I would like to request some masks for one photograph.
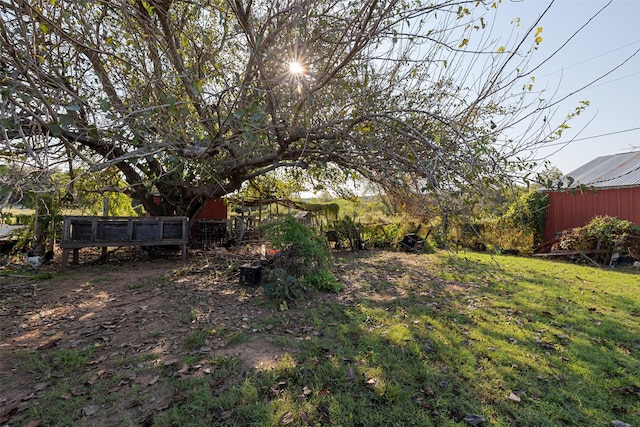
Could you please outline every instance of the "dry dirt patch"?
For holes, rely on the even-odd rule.
[[[269,340],[264,338],[258,338],[247,342],[221,349],[216,353],[221,356],[236,356],[242,358],[245,363],[249,368],[256,369],[271,369],[276,366],[279,360],[287,351],[281,347],[276,345]]]
[[[107,264],[75,266],[63,272],[57,272],[55,264],[40,271],[40,277],[51,272],[51,278],[43,280],[28,280],[30,271],[17,269],[0,280],[0,423],[8,422],[31,404],[46,387],[50,375],[65,375],[53,367],[27,367],[35,358],[46,361],[45,354],[55,355],[67,350],[75,350],[79,354],[88,355],[87,365],[94,377],[102,379],[131,367],[168,367],[182,374],[190,374],[198,370],[183,366],[182,359],[187,352],[191,354],[191,360],[207,359],[218,353],[222,356],[236,354],[245,359],[249,367],[266,368],[272,367],[283,351],[268,341],[262,340],[241,343],[237,349],[228,346],[228,338],[238,334],[257,333],[262,324],[259,318],[271,316],[274,312],[264,300],[261,289],[240,287],[236,267],[255,255],[241,251],[237,253],[194,253],[186,264],[172,256],[151,260],[135,253],[127,253]],[[132,375],[126,386],[147,381]]]
[[[304,319],[305,307],[330,301],[348,305],[363,297],[384,300],[401,297],[390,283],[422,280],[429,277],[424,264],[414,255],[397,253],[371,252],[337,255],[336,274],[347,286],[341,294],[313,294],[284,314],[265,298],[260,287],[252,288],[239,286],[238,266],[257,257],[255,253],[240,250],[236,252],[192,252],[186,264],[173,256],[150,260],[136,252],[115,253],[105,265],[83,264],[59,273],[55,264],[40,273],[52,273],[50,278],[33,283],[20,278],[20,269],[0,279],[0,424],[18,423],[30,406],[36,404],[58,376],[83,375],[84,383],[69,391],[68,397],[90,393],[94,386],[109,384],[109,388],[99,392],[114,400],[84,408],[77,416],[84,425],[106,425],[127,419],[133,424],[145,424],[158,411],[165,409],[178,399],[168,378],[205,375],[216,367],[207,362],[218,356],[239,356],[248,369],[269,369],[294,348],[282,348],[278,335],[301,340],[317,331],[283,325],[277,322],[281,317]],[[60,354],[82,355],[87,358],[77,372],[65,371]],[[144,393],[134,392],[137,386],[143,386]]]

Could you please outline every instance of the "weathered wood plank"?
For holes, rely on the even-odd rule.
[[[63,249],[62,266],[63,270],[68,264],[69,250],[73,249],[73,263],[78,264],[78,249],[85,247],[103,247],[150,246],[166,246],[171,245],[180,246],[182,253],[182,259],[186,260],[187,245],[189,240],[188,231],[188,217],[104,217],[68,216],[64,218],[63,239],[60,245]]]

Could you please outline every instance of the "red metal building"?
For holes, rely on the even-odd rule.
[[[219,198],[209,198],[205,203],[200,211],[194,219],[196,220],[205,219],[209,219],[226,220],[228,217],[228,210],[227,205],[223,199]]]
[[[591,161],[563,177],[562,181],[563,185],[561,190],[547,190],[549,197],[549,204],[544,234],[545,241],[549,241],[554,239],[557,233],[567,229],[583,226],[596,216],[601,216],[605,215],[628,220],[640,225],[640,151],[599,157]]]
[[[196,215],[195,218],[190,219],[194,220],[208,219],[225,220],[228,218],[228,210],[227,205],[223,199],[219,198],[208,198],[205,202]],[[153,196],[153,200],[155,204],[159,206],[162,202],[161,196]]]

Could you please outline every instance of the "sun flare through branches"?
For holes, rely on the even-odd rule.
[[[300,76],[304,75],[305,71],[303,67],[300,62],[294,60],[289,62],[289,72],[290,72],[292,76]]]

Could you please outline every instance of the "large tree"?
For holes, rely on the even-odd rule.
[[[0,0],[0,132],[2,161],[7,164],[28,164],[34,169],[64,165],[73,177],[115,167],[128,185],[123,191],[140,202],[154,215],[172,212],[194,216],[205,198],[222,196],[241,188],[243,183],[280,168],[300,168],[318,179],[354,172],[389,189],[406,186],[439,192],[484,187],[509,176],[517,154],[532,148],[564,125],[564,117],[550,128],[552,100],[532,95],[532,69],[527,58],[540,41],[536,22],[516,39],[501,41],[490,31],[496,2],[484,0],[408,0],[202,0]],[[503,130],[526,121],[531,132],[514,141],[501,139]],[[153,204],[152,194],[161,194],[166,204]]]

